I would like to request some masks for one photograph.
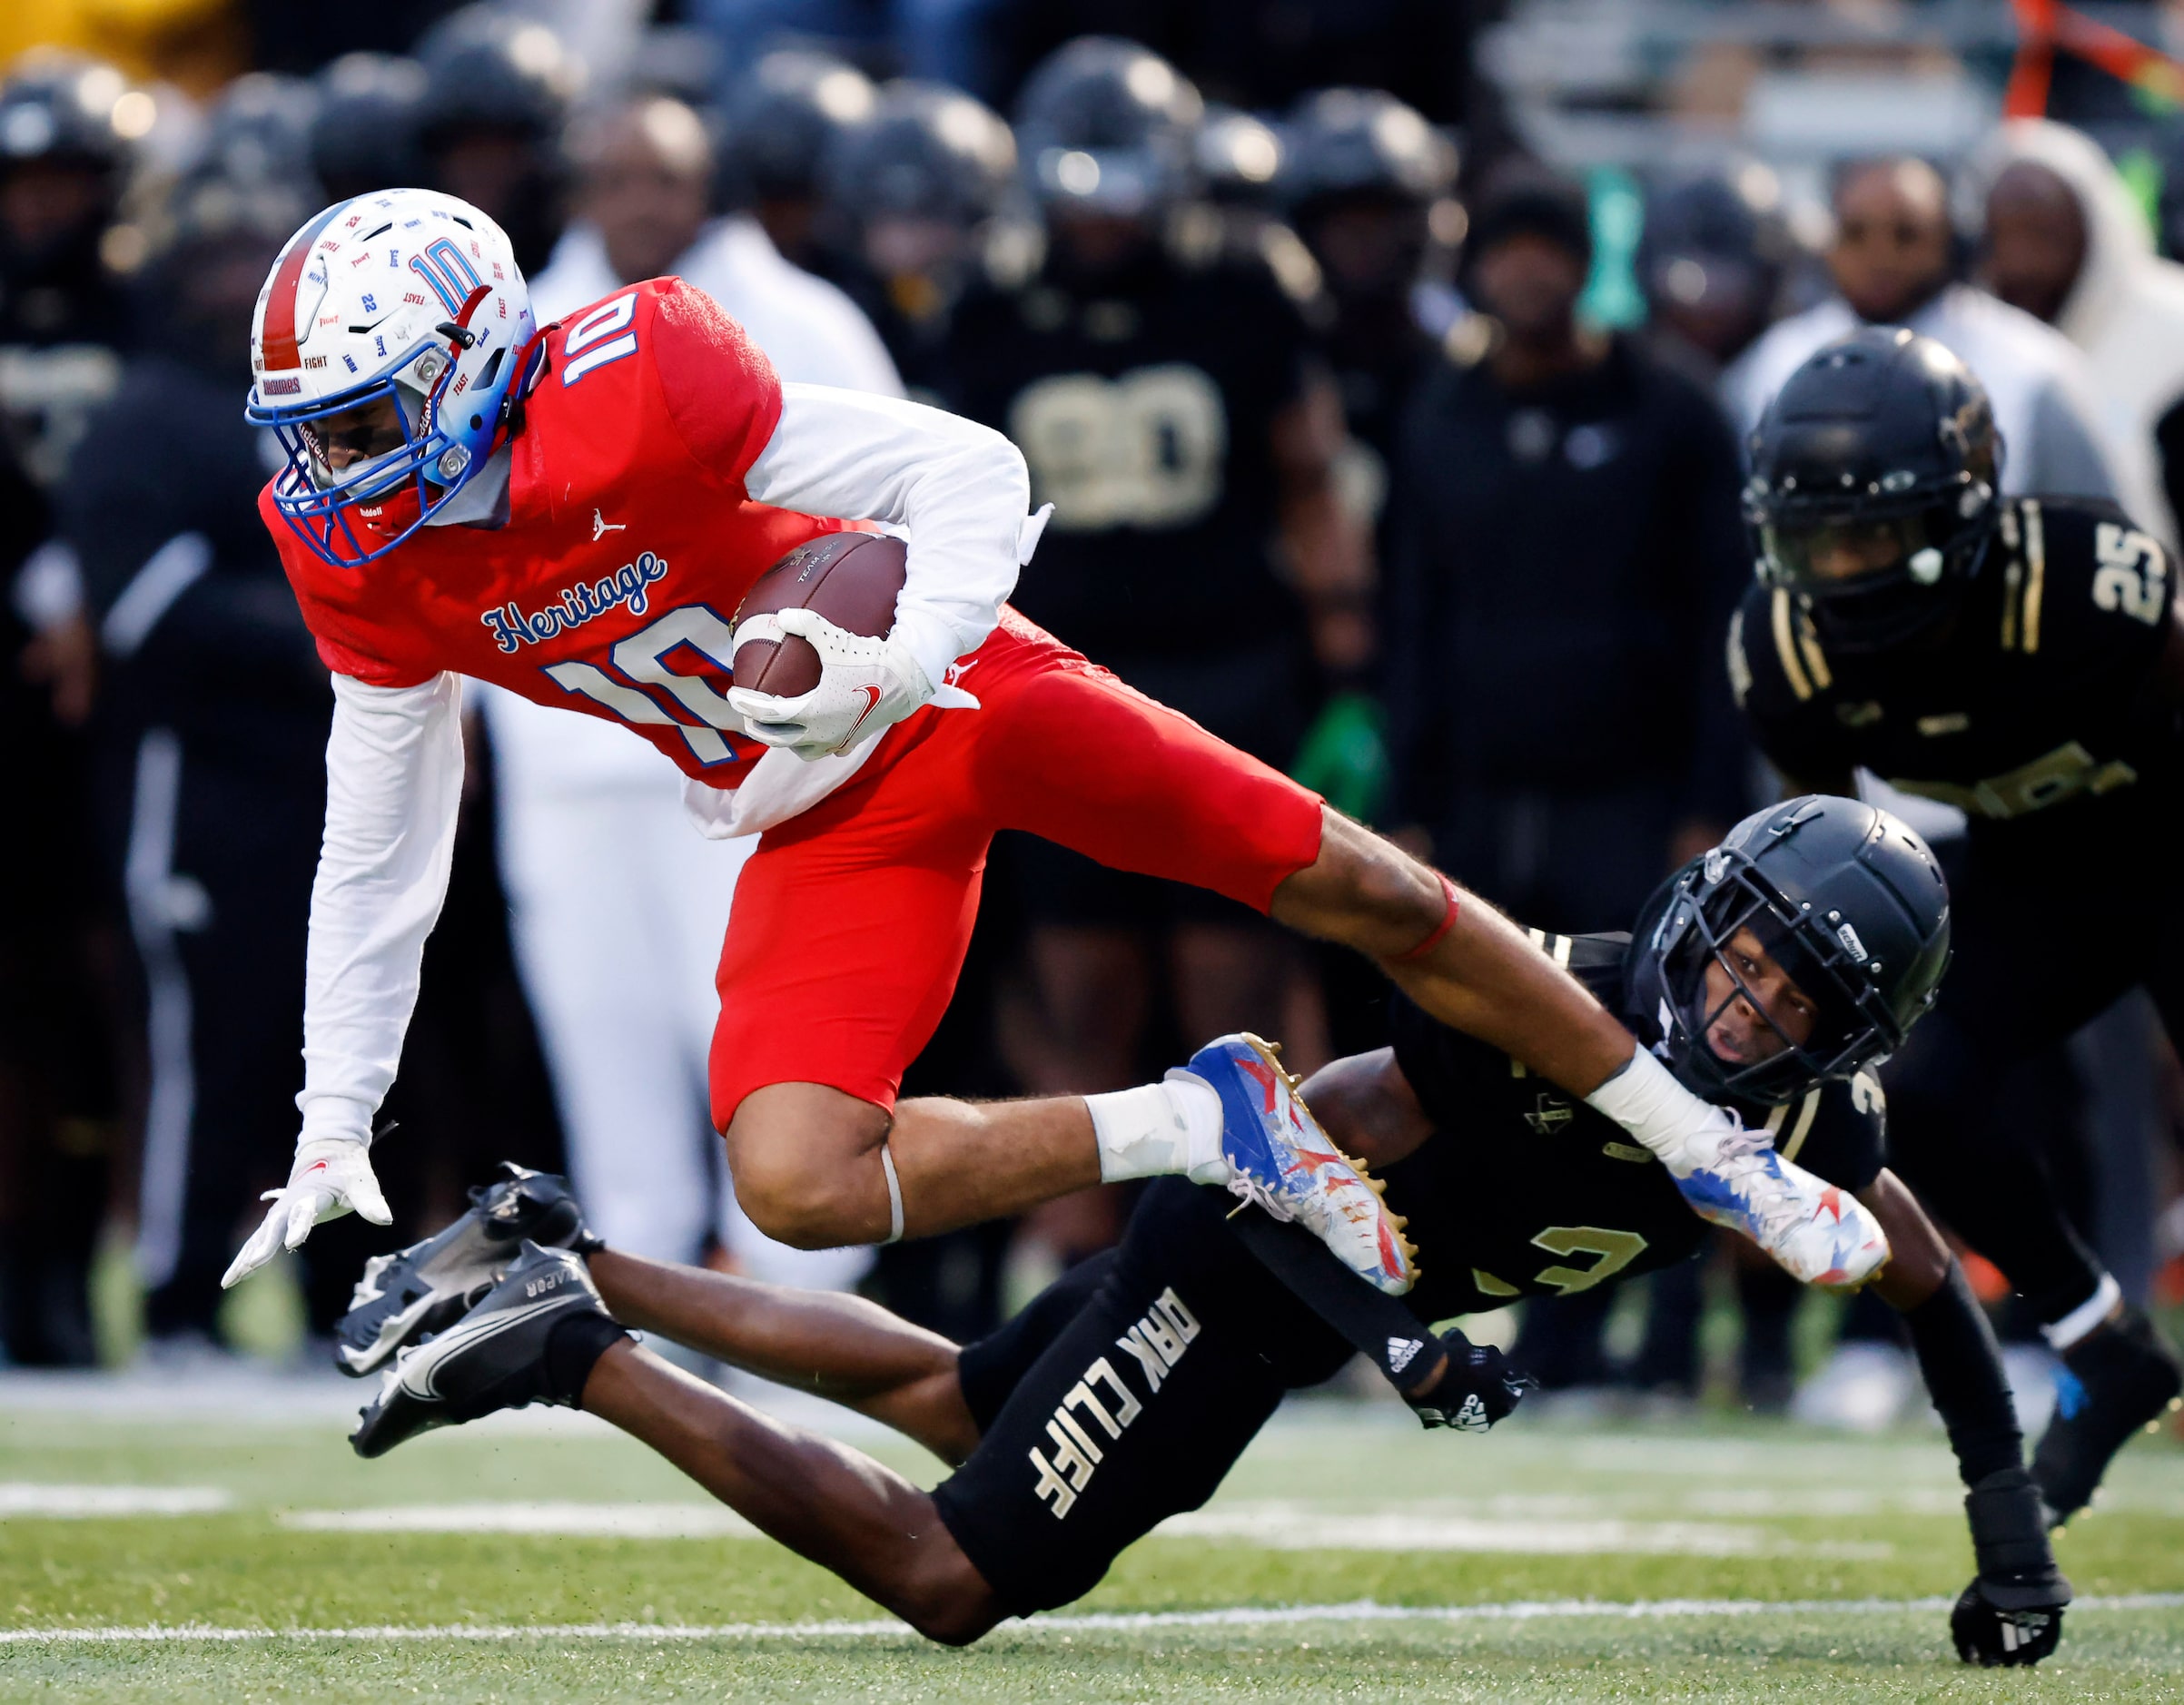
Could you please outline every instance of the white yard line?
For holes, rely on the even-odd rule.
[[[1673,1600],[1623,1602],[1565,1600],[1435,1606],[1384,1605],[1369,1601],[1328,1605],[1227,1608],[1186,1611],[1054,1615],[1003,1623],[999,1631],[1018,1635],[1150,1632],[1173,1629],[1277,1627],[1312,1623],[1446,1623],[1597,1619],[1641,1621],[1772,1615],[1929,1613],[1948,1609],[1953,1601],[1938,1598],[1779,1601]],[[917,1638],[905,1625],[887,1620],[697,1625],[637,1623],[400,1625],[280,1629],[217,1627],[209,1625],[96,1626],[0,1630],[0,1644],[228,1643],[267,1641],[424,1642],[448,1641],[494,1642],[541,1640],[675,1641]],[[2080,1597],[2071,1611],[2184,1610],[2184,1592]]]
[[[234,1503],[231,1492],[217,1486],[165,1487],[126,1485],[62,1484],[31,1482],[0,1482],[0,1518],[72,1519],[200,1515],[225,1511]]]
[[[295,1530],[361,1533],[509,1533],[651,1539],[756,1538],[760,1531],[735,1512],[718,1503],[497,1501],[280,1513],[278,1524]]]

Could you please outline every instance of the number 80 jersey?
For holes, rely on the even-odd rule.
[[[519,428],[507,444],[506,511],[479,525],[428,526],[387,557],[356,569],[326,564],[289,529],[263,491],[259,503],[325,665],[373,685],[409,686],[448,670],[491,681],[536,702],[619,721],[657,745],[688,774],[723,790],[737,786],[764,749],[744,737],[724,697],[731,675],[730,623],[746,590],[766,568],[799,544],[846,524],[751,502],[743,482],[780,419],[781,389],[768,360],[707,294],[677,279],[659,279],[627,288],[545,330],[543,366],[524,401]],[[398,530],[402,521],[391,502],[384,514],[361,510],[362,525]]]
[[[2179,747],[2177,715],[2145,690],[2167,637],[2177,580],[2169,554],[2113,506],[2100,500],[2017,498],[2001,505],[1985,558],[1948,628],[1934,640],[1863,655],[1827,646],[1788,592],[1759,585],[1747,592],[1729,630],[1728,665],[1732,685],[1768,758],[1786,774],[1810,784],[1850,767],[1865,767],[1900,789],[1962,808],[1975,824],[2003,823],[2085,799],[2128,799],[2174,783]]]
[[[1052,501],[1055,514],[1013,599],[1025,615],[1130,678],[1126,661],[1177,651],[1199,654],[1246,648],[1294,630],[1300,619],[1292,596],[1272,569],[1280,492],[1269,424],[1305,390],[1313,343],[1298,299],[1268,261],[1252,254],[1186,255],[1154,247],[1110,276],[1073,278],[1055,265],[1021,289],[980,288],[966,294],[953,320],[946,352],[948,406],[1005,433],[1025,456],[1034,506]]]

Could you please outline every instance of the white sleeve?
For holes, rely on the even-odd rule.
[[[1038,530],[1026,517],[1030,485],[1024,460],[1013,444],[989,428],[935,409],[892,398],[793,382],[784,384],[780,422],[746,476],[746,489],[756,501],[831,517],[873,520],[904,527],[908,537],[907,582],[898,602],[894,636],[907,646],[937,688],[950,663],[976,648],[992,631]]]
[[[460,677],[448,673],[413,688],[380,688],[338,674],[332,679],[336,702],[327,754],[328,793],[324,836],[312,893],[307,952],[301,1138],[367,1139],[373,1117],[394,1078],[417,995],[423,945],[439,915],[448,885],[464,768],[460,724]]]

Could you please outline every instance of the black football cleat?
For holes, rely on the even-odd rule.
[[[525,1238],[544,1247],[570,1247],[588,1254],[600,1245],[585,1226],[583,1214],[566,1179],[503,1161],[507,1178],[470,1191],[471,1207],[440,1233],[393,1254],[371,1257],[355,1288],[349,1311],[334,1325],[336,1365],[359,1378],[383,1365],[398,1350],[450,1325],[462,1315],[470,1299],[499,1278]]]
[[[2034,1454],[2031,1471],[2056,1526],[2060,1526],[2089,1503],[2110,1460],[2134,1433],[2175,1407],[2184,1385],[2184,1369],[2141,1309],[2129,1307],[2062,1354],[2055,1413]]]
[[[571,1250],[546,1249],[526,1240],[502,1276],[454,1324],[420,1344],[402,1350],[350,1439],[361,1457],[377,1457],[420,1433],[540,1401],[573,1407],[577,1394],[554,1390],[547,1350],[554,1332],[575,1315],[594,1314],[607,1333],[618,1335],[580,1257]]]

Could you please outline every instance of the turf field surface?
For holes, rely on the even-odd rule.
[[[2035,1673],[1965,1671],[1947,1651],[1944,1606],[1972,1572],[1951,1462],[1939,1436],[1921,1430],[1856,1441],[1747,1422],[1596,1427],[1519,1421],[1486,1439],[1426,1434],[1387,1406],[1298,1404],[1267,1434],[1212,1505],[1133,1549],[1096,1592],[1067,1615],[1004,1628],[968,1652],[942,1652],[891,1628],[869,1603],[717,1510],[657,1459],[584,1417],[535,1413],[423,1437],[379,1463],[359,1463],[341,1437],[352,1387],[297,1381],[228,1395],[17,1381],[0,1384],[0,1700],[1100,1699],[2184,1699],[2184,1450],[2160,1439],[2134,1442],[2099,1510],[2063,1534],[2058,1549],[2080,1593],[2060,1659]],[[938,1464],[853,1421],[837,1428],[922,1480]]]

